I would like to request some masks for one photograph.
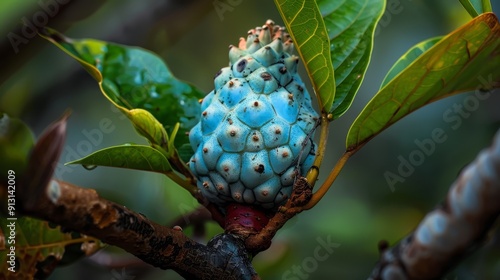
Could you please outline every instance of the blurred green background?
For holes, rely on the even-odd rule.
[[[453,112],[454,104],[462,104],[475,93],[467,93],[432,104],[407,117],[375,138],[350,160],[326,197],[313,209],[294,218],[278,233],[271,248],[255,258],[254,264],[263,279],[366,279],[378,257],[377,244],[382,238],[393,244],[413,229],[428,211],[441,202],[459,170],[472,160],[481,148],[488,146],[494,133],[500,126],[500,96],[493,94],[465,117]],[[22,36],[22,18],[32,21],[44,10],[36,0],[2,0],[0,4],[1,63],[0,76],[0,110],[26,121],[37,135],[69,107],[73,112],[69,122],[68,137],[56,176],[80,186],[96,189],[103,196],[139,212],[160,223],[167,224],[197,205],[187,193],[164,176],[151,173],[102,167],[89,171],[79,166],[62,167],[63,163],[105,147],[127,142],[146,143],[134,131],[130,123],[105,100],[94,80],[74,61],[54,46],[36,36],[24,36],[23,41],[12,41],[15,35]],[[73,38],[91,38],[144,47],[160,54],[177,77],[193,83],[208,93],[212,88],[213,75],[228,64],[228,44],[237,44],[239,37],[245,36],[248,29],[263,24],[268,17],[283,25],[273,1],[242,0],[238,1],[122,0],[99,1],[95,0],[58,0],[58,11],[47,17],[47,24]],[[392,64],[411,46],[430,37],[446,34],[471,19],[457,0],[427,1],[398,0],[389,2],[387,10],[378,26],[371,65],[357,97],[348,113],[332,124],[329,148],[319,181],[323,180],[343,151],[346,134],[350,124],[375,92]],[[58,269],[49,279],[181,279],[176,273],[157,269],[137,262],[129,255],[111,247],[93,257]],[[457,267],[447,279],[500,279],[500,243],[496,235],[489,240],[486,246]],[[390,187],[383,174],[388,171],[396,173],[401,157],[408,159],[408,155],[418,148],[414,141],[431,137],[431,131],[441,128],[447,135],[447,141],[436,145],[435,151],[402,182]],[[319,240],[334,242],[338,245],[325,260],[314,260],[314,250],[323,243]],[[98,132],[100,121],[109,119],[117,129],[90,140],[87,135]],[[218,226],[210,223],[208,237],[220,232]],[[445,113],[457,116],[461,123],[446,121]],[[493,11],[500,12],[500,1],[493,0]],[[215,9],[225,2],[225,10]],[[304,274],[296,273],[298,267]]]

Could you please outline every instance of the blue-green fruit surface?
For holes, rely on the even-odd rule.
[[[282,27],[275,25],[270,19],[264,26],[249,30],[247,38],[240,38],[239,46],[230,46],[229,55],[230,65],[220,70],[214,78],[215,89],[204,98],[201,105],[202,113],[200,122],[189,133],[190,143],[195,152],[189,163],[190,169],[197,178],[198,189],[209,201],[223,207],[231,203],[237,203],[259,205],[266,209],[271,209],[281,205],[290,197],[295,176],[299,172],[304,173],[312,166],[315,156],[315,145],[313,141],[313,131],[318,119],[318,113],[313,109],[310,96],[297,73],[298,56],[292,55],[293,44],[289,36]]]

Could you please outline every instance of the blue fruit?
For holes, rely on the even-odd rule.
[[[283,28],[277,26],[271,21],[267,21],[265,26],[250,30],[246,39],[240,39],[238,46],[230,46],[229,53],[230,66],[220,69],[214,80],[214,90],[205,97],[201,104],[202,114],[200,122],[190,132],[189,139],[195,153],[189,163],[189,167],[198,180],[198,189],[211,202],[223,207],[233,203],[257,205],[267,209],[274,209],[283,203],[290,197],[296,175],[305,173],[313,164],[315,157],[315,145],[312,139],[318,116],[311,103],[311,98],[297,72],[298,57],[292,54],[293,44]]]

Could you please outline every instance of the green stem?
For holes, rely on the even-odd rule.
[[[492,6],[490,0],[482,0],[482,5],[483,13],[489,12],[493,12]]]
[[[310,209],[316,205],[324,196],[327,192],[337,177],[347,161],[357,150],[352,151],[346,151],[339,160],[328,176],[324,183],[321,186],[312,196],[311,200],[304,206],[303,205],[302,210],[306,210]]]
[[[469,0],[459,0],[462,5],[471,16],[473,18],[477,17],[479,14]],[[483,0],[483,7],[485,1]]]
[[[324,112],[321,117],[320,132],[320,139],[319,141],[317,155],[314,161],[313,166],[307,173],[306,178],[311,187],[314,187],[318,177],[319,173],[319,167],[321,166],[324,156],[327,144],[328,132],[330,122],[328,116]]]
[[[171,171],[163,173],[173,181],[186,190],[192,195],[195,196],[197,192],[197,189],[196,184],[193,184],[191,179],[184,179],[180,176],[174,171]]]

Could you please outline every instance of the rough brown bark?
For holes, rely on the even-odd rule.
[[[166,227],[149,220],[144,216],[114,203],[99,197],[95,190],[80,188],[65,182],[52,180],[32,207],[23,209],[25,214],[61,225],[67,229],[89,235],[100,239],[104,242],[124,249],[150,264],[163,269],[173,269],[185,278],[192,279],[206,279],[210,278],[231,279],[252,279],[256,274],[246,253],[242,240],[230,234],[223,234],[215,237],[206,245],[198,243],[185,236],[182,231]]]
[[[100,197],[95,190],[81,188],[65,182],[51,179],[55,164],[60,154],[65,138],[67,114],[58,121],[49,127],[39,140],[32,151],[23,181],[18,185],[20,213],[61,225],[67,230],[75,231],[100,239],[106,243],[120,247],[152,265],[164,269],[173,269],[187,279],[259,279],[252,266],[250,257],[241,239],[231,234],[223,234],[216,236],[205,245],[196,242],[187,237],[181,230],[160,225],[125,207],[109,201]]]
[[[444,277],[447,271],[465,257],[469,255],[483,244],[489,232],[500,215],[500,129],[491,147],[481,152],[473,162],[463,170],[451,187],[444,203],[428,213],[417,229],[393,247],[389,249],[381,248],[381,257],[379,262],[375,267],[369,279],[377,280],[408,279],[414,280],[437,279]]]

